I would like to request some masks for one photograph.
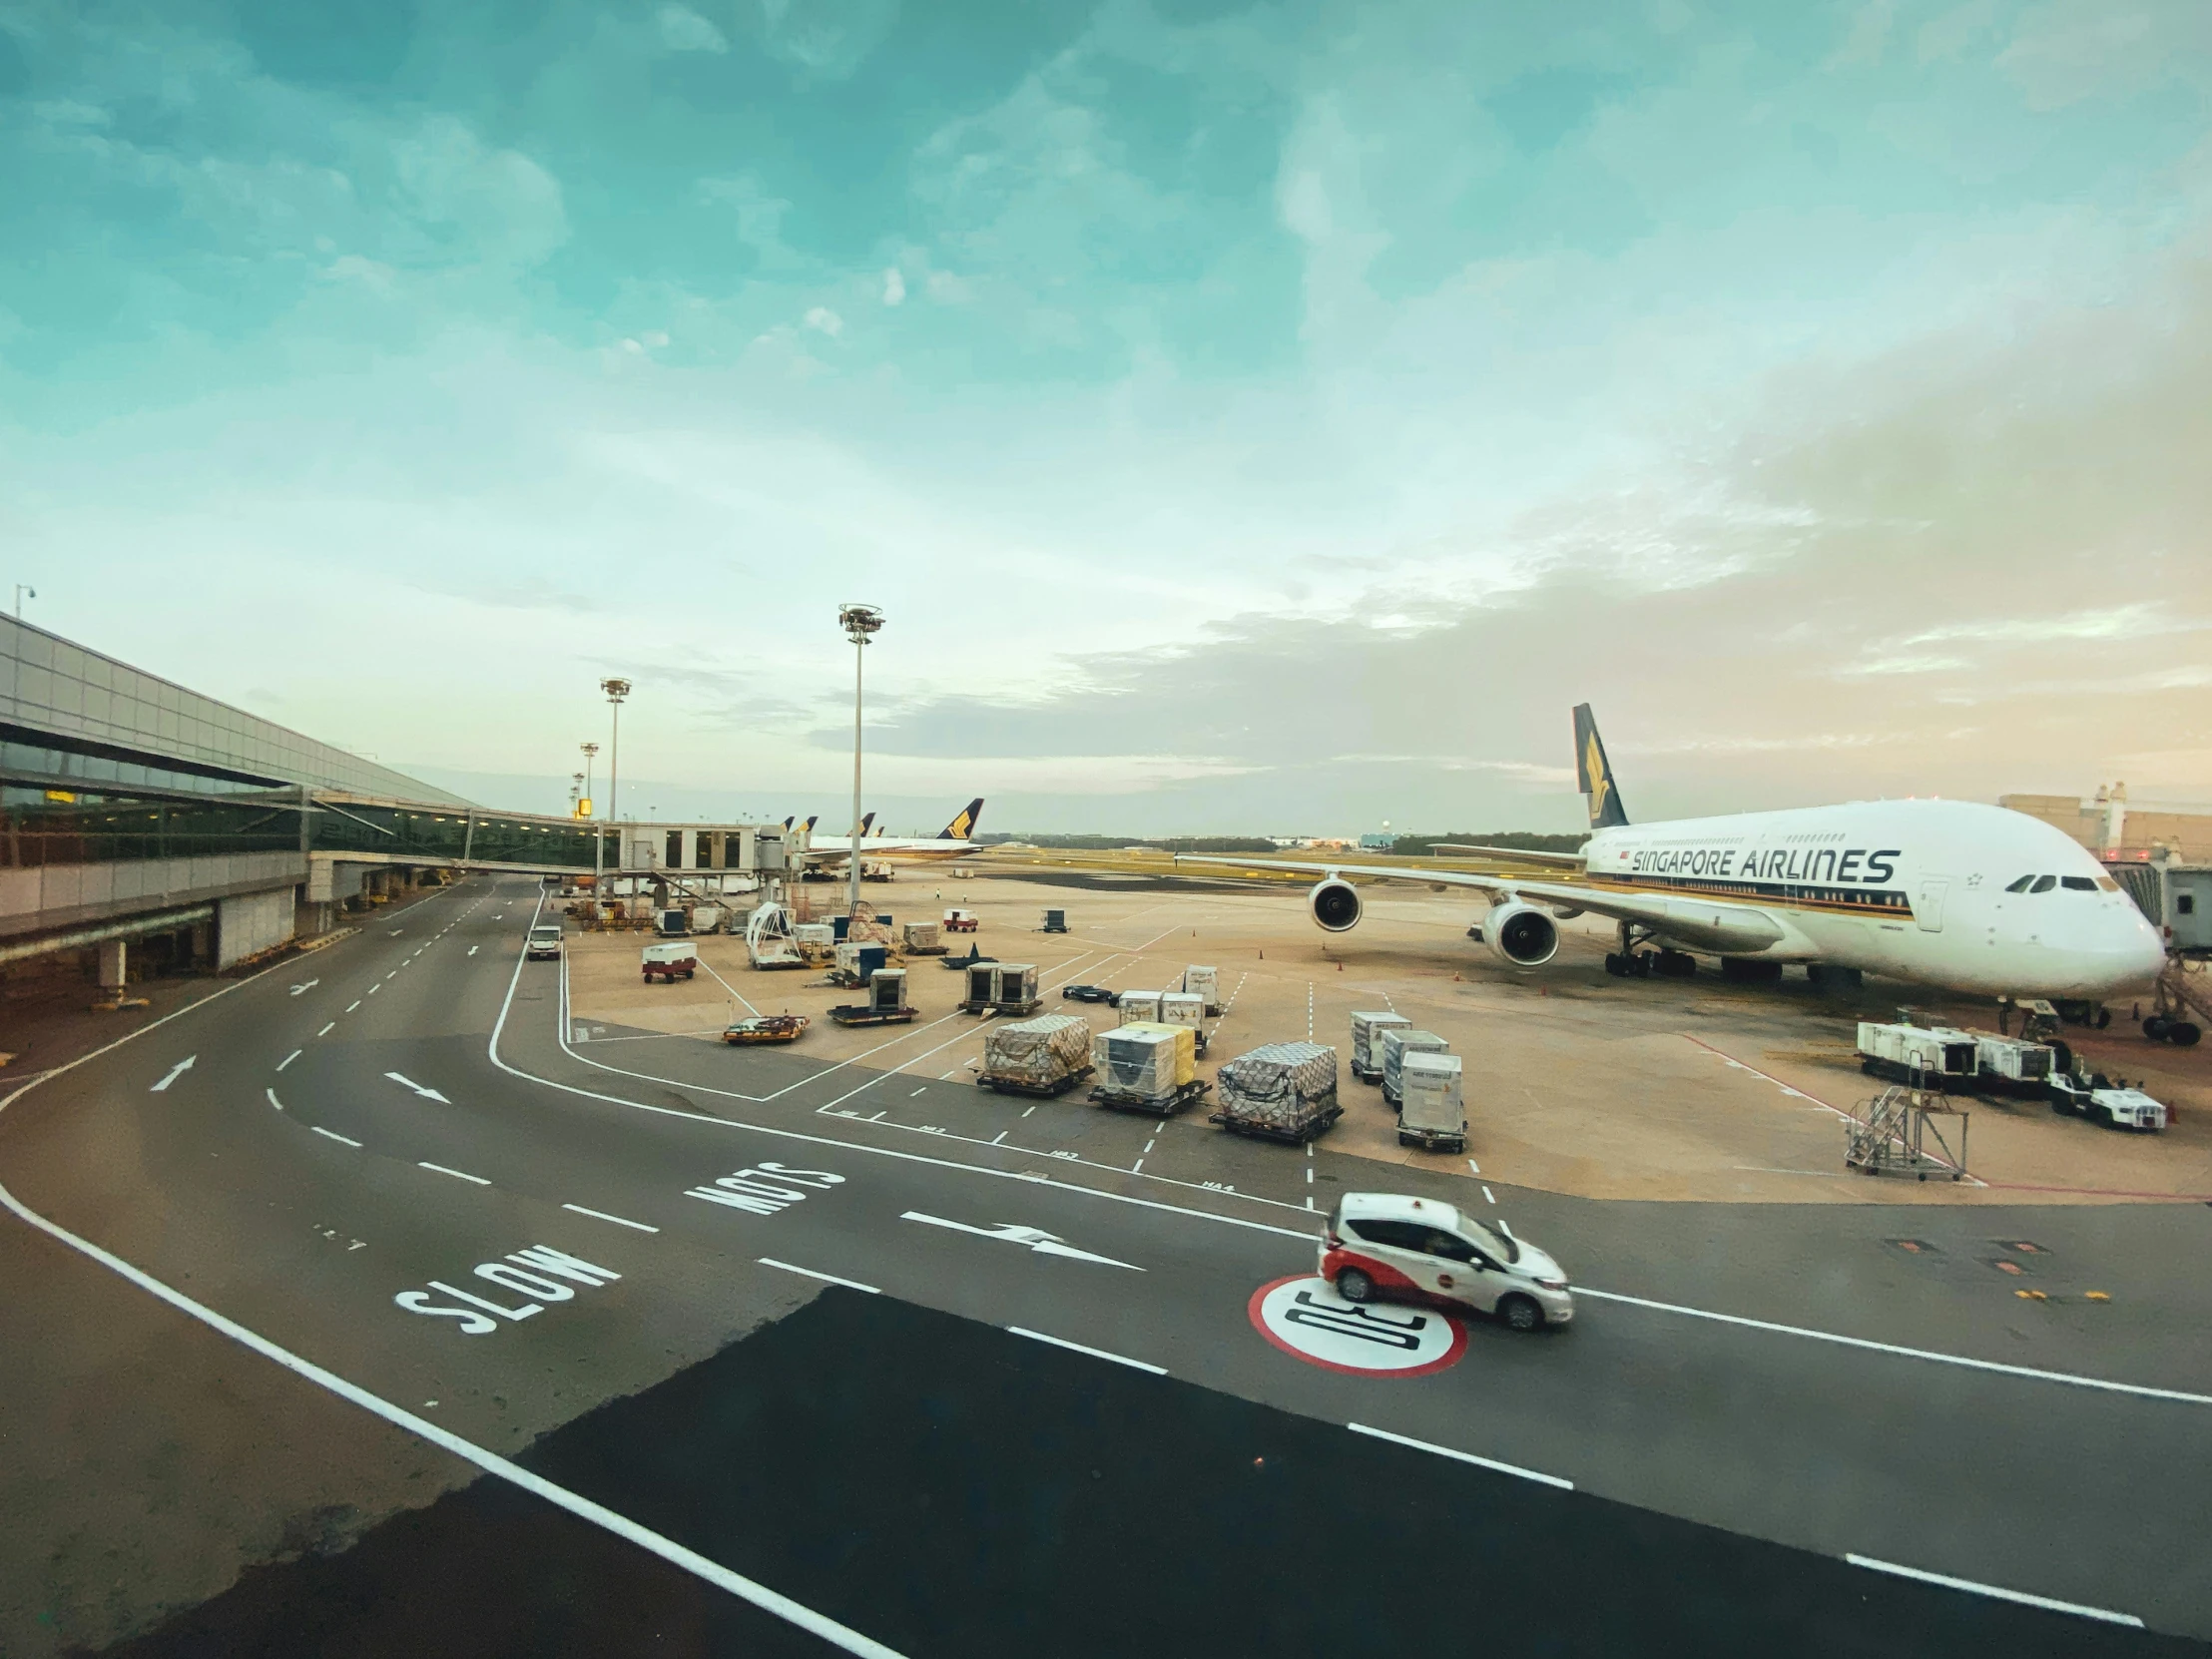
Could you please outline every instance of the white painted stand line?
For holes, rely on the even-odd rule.
[[[760,1258],[759,1264],[869,1294],[880,1294],[879,1288],[836,1276],[801,1267],[774,1259]]]
[[[571,1203],[564,1203],[563,1208],[573,1212],[648,1233],[658,1233],[660,1228],[637,1222]]]
[[[1530,1480],[1562,1490],[1574,1491],[1573,1481],[1564,1478],[1351,1421],[1346,1426],[1351,1431]]]
[[[418,1161],[418,1167],[475,1184],[488,1186],[492,1184],[489,1180],[425,1161]]]
[[[357,1149],[361,1148],[362,1143],[318,1126],[310,1126],[313,1132],[317,1134]]]
[[[1167,1375],[1166,1368],[1136,1360],[1024,1328],[1008,1327],[1010,1333],[1159,1376]]]
[[[1990,1585],[1855,1554],[1847,1554],[1844,1559],[1852,1565],[1940,1586],[1984,1595],[1994,1598],[2133,1628],[2144,1628],[2144,1620],[2133,1615]]]

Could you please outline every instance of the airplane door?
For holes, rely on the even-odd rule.
[[[1927,876],[1919,882],[1914,894],[1913,909],[1921,931],[1941,932],[1943,923],[1943,912],[1949,881],[1945,876]]]

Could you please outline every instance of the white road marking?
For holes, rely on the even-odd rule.
[[[862,1659],[905,1659],[897,1650],[868,1638],[604,1506],[556,1484],[421,1417],[292,1353],[186,1296],[129,1263],[34,1213],[1,1186],[0,1201],[19,1217],[173,1307],[318,1386],[528,1492],[653,1553],[700,1578]],[[240,979],[224,990],[251,982]]]
[[[910,1093],[909,1099],[914,1098],[919,1096],[926,1088],[925,1084]]]
[[[1846,1562],[1860,1567],[2022,1604],[2134,1628],[2144,1628],[2144,1620],[2134,1615],[2046,1597],[1937,1573],[1847,1552]]]
[[[381,982],[370,986],[367,994],[372,996],[380,990]]]
[[[361,1005],[360,1001],[357,999],[346,1007],[345,1013],[349,1014],[358,1009]]]
[[[938,1080],[946,1080],[956,1074],[959,1069],[957,1066],[942,1074]]]
[[[471,945],[466,953],[467,955],[472,956],[477,953],[477,951],[480,947],[476,945]]]
[[[317,1134],[357,1149],[361,1147],[362,1143],[318,1126],[310,1126],[313,1132]]]
[[[388,1071],[384,1076],[415,1093],[420,1097],[430,1099],[445,1104],[451,1103],[446,1097],[436,1090],[417,1083],[395,1071]]]
[[[1311,1164],[1307,1164],[1305,1173],[1307,1185],[1312,1185],[1314,1181],[1314,1168]]]
[[[1152,1152],[1156,1143],[1156,1137],[1153,1139],[1148,1139],[1143,1152],[1148,1155]]]
[[[299,996],[320,982],[317,978],[290,987],[288,994],[294,997]]]
[[[797,1266],[773,1259],[762,1258],[758,1261],[763,1265],[870,1294],[880,1294],[878,1288],[840,1277]]]
[[[2192,1404],[2212,1405],[2212,1394],[2151,1386],[1947,1354],[1665,1303],[1577,1286],[1576,1295],[1776,1334],[1793,1336],[1867,1351],[2031,1380]]]
[[[177,1079],[194,1066],[197,1057],[196,1053],[179,1062],[164,1076],[150,1087],[149,1092],[166,1092]]]
[[[1793,1176],[1821,1178],[1841,1178],[1844,1172],[1834,1171],[1811,1171],[1759,1166],[1732,1166],[1736,1171],[1752,1173],[1772,1173]]]
[[[1482,1190],[1485,1200],[1493,1206],[1497,1203],[1494,1196],[1487,1185],[1482,1185]]]
[[[1025,1119],[1032,1115],[1037,1108],[1033,1105],[1023,1111],[1022,1117]]]
[[[278,1065],[276,1069],[279,1073],[291,1063],[298,1058],[303,1050],[294,1050],[282,1061]]]
[[[1008,1131],[1001,1131],[994,1139],[991,1144],[995,1145],[1002,1144],[1006,1137]]]
[[[1575,1489],[1571,1480],[1355,1422],[1346,1425],[1351,1431],[1523,1478],[1568,1491]]]
[[[1469,1157],[1468,1161],[1470,1172],[1478,1176],[1480,1173],[1478,1163],[1473,1159]]]
[[[475,1184],[488,1186],[492,1184],[489,1180],[425,1161],[418,1161],[418,1167]]]
[[[1009,1333],[1159,1376],[1168,1375],[1165,1368],[1024,1328],[1006,1327]]]
[[[564,1203],[563,1208],[580,1214],[648,1233],[658,1233],[660,1228],[571,1203]]]
[[[317,1038],[327,1034],[334,1029],[335,1022],[333,1021],[325,1024],[316,1034]]]
[[[1142,1272],[1143,1268],[1069,1246],[1056,1236],[1037,1228],[1015,1224],[1000,1224],[990,1227],[976,1226],[907,1210],[900,1219],[999,1241],[1023,1245],[1035,1253],[1089,1262]]]
[[[275,1109],[280,1111],[284,1109],[281,1103],[275,1094],[273,1088],[268,1088],[265,1092],[270,1103]]]

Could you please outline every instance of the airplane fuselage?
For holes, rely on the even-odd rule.
[[[2005,809],[1964,802],[1910,799],[1600,829],[1586,847],[1586,880],[1597,889],[1664,896],[1665,917],[1653,934],[1693,949],[1770,960],[1826,963],[1967,990],[2019,996],[2095,998],[2149,982],[2165,960],[2158,933],[2088,851],[2056,829]]]

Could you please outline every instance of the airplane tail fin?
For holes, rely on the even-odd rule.
[[[802,827],[805,831],[811,833],[820,820],[820,814],[808,818]]]
[[[786,830],[790,830],[793,827],[795,823],[795,817],[787,817],[783,822],[783,826]]]
[[[863,838],[869,834],[876,815],[872,810],[861,818],[859,833]]]
[[[1589,821],[1592,830],[1626,826],[1628,822],[1590,706],[1584,703],[1573,710],[1578,789],[1588,797]]]
[[[945,840],[968,839],[975,833],[984,802],[983,798],[975,798],[938,832],[937,839]]]

